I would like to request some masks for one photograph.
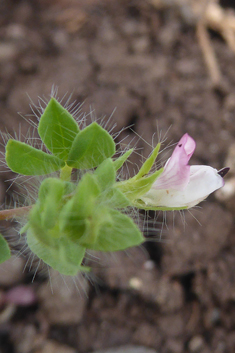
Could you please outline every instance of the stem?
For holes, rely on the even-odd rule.
[[[28,213],[30,210],[32,206],[27,206],[25,207],[20,207],[20,208],[4,210],[0,211],[0,220],[5,220],[12,219],[16,217],[21,217]]]
[[[60,174],[60,179],[64,181],[69,181],[71,180],[71,176],[72,170],[74,168],[69,167],[67,164],[61,169]]]

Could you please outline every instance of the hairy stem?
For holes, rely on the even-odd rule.
[[[0,220],[5,220],[12,219],[17,217],[21,217],[27,214],[30,210],[32,206],[27,206],[25,207],[20,207],[20,208],[4,210],[0,211]]]
[[[61,169],[60,174],[60,179],[64,181],[70,181],[71,179],[72,168],[70,167],[67,164]]]

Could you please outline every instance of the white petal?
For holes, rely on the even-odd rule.
[[[217,170],[209,166],[190,166],[190,177],[189,182],[185,189],[181,191],[179,190],[168,189],[158,190],[152,189],[141,198],[147,205],[158,207],[187,207],[189,208],[194,206],[206,198],[209,194],[223,186],[224,184],[223,178],[218,174]]]

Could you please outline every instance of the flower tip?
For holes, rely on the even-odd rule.
[[[228,167],[224,167],[226,168],[222,168],[222,169],[218,171],[218,173],[222,178],[229,172],[230,168]]]
[[[179,148],[183,147],[183,148],[186,153],[188,157],[188,162],[189,160],[194,152],[194,151],[196,147],[196,143],[192,137],[187,133],[185,133],[181,138],[177,145],[176,149],[177,151],[177,147]],[[182,153],[181,150],[180,153]],[[179,152],[179,149],[178,150]]]

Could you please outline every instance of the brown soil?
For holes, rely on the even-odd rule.
[[[146,1],[128,0],[111,1],[107,0],[2,0],[0,4],[0,129],[11,134],[19,131],[20,123],[22,136],[26,136],[29,125],[17,112],[36,122],[36,117],[30,116],[29,97],[36,104],[39,97],[49,97],[53,85],[58,87],[59,97],[72,95],[72,101],[84,102],[82,110],[88,112],[95,107],[96,117],[110,116],[116,107],[113,119],[117,125],[114,131],[126,128],[118,138],[119,143],[124,137],[127,144],[137,133],[136,145],[145,157],[149,154],[160,133],[167,136],[166,145],[177,141],[186,131],[197,141],[197,148],[191,164],[208,164],[218,169],[223,167],[235,135],[235,56],[216,32],[210,34],[224,80],[218,88],[212,87],[195,33],[195,28],[184,20],[175,6],[157,10]],[[52,275],[53,295],[47,279],[47,274],[36,275],[33,283],[38,299],[38,304],[27,308],[17,308],[14,315],[0,321],[0,353],[57,352],[87,352],[129,344],[150,347],[161,353],[211,352],[222,353],[235,352],[235,275],[234,207],[219,203],[213,194],[200,208],[184,214],[167,215],[167,226],[161,227],[165,219],[161,213],[156,221],[151,213],[150,227],[144,229],[147,238],[156,238],[141,249],[132,249],[128,252],[109,256],[98,254],[97,264],[93,260],[93,274],[89,277],[90,283],[77,278],[78,286],[86,289],[87,297],[73,289],[73,282],[68,283],[69,291],[59,276]],[[14,265],[5,280],[0,279],[0,287],[3,291],[19,282],[31,284],[34,269],[16,278]],[[2,173],[1,203],[4,198],[12,173]],[[137,154],[132,162],[140,164]],[[7,193],[8,200],[11,196],[14,186]]]

